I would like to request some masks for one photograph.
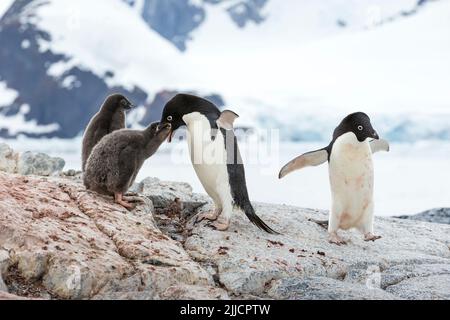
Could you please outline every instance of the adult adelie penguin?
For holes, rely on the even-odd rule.
[[[82,170],[85,171],[86,162],[92,150],[95,146],[103,137],[112,132],[120,129],[124,129],[126,125],[125,121],[126,121],[125,111],[130,109],[134,106],[127,98],[120,94],[114,94],[107,97],[97,114],[96,113],[89,123],[84,133],[82,145]]]
[[[389,145],[387,141],[379,139],[377,132],[373,129],[370,119],[365,113],[359,112],[347,116],[334,131],[333,139],[329,145],[322,149],[304,154],[289,162],[280,172],[280,179],[293,171],[309,166],[317,166],[329,161],[329,174],[332,196],[332,206],[328,226],[330,237],[330,242],[340,245],[346,242],[337,235],[338,229],[345,229],[356,228],[362,232],[366,241],[374,241],[382,237],[373,234],[373,213],[374,207],[373,198],[374,175],[372,153],[380,151],[389,151]]]
[[[188,143],[192,162],[197,175],[208,195],[213,199],[215,206],[215,211],[198,217],[197,221],[204,219],[214,221],[211,225],[218,230],[225,232],[229,227],[234,205],[242,210],[253,224],[269,233],[276,234],[276,232],[257,216],[249,199],[246,183],[245,172],[233,128],[233,124],[238,115],[229,110],[222,112],[212,103],[202,98],[186,94],[179,94],[167,103],[163,112],[161,123],[167,123],[172,125],[172,131],[169,138],[169,142],[175,131],[180,127],[186,125],[188,132]]]
[[[87,161],[85,173],[83,177],[86,188],[99,193],[107,195],[113,195],[115,198],[115,202],[130,210],[134,207],[123,196],[134,182],[138,173],[146,159],[152,156],[166,139],[170,132],[170,124],[160,126],[158,123],[154,123],[144,130],[118,130],[104,137],[93,149]]]

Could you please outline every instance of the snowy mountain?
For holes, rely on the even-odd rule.
[[[141,107],[128,118],[133,125],[144,125],[159,118],[163,106],[177,91],[192,92],[208,97],[221,106],[226,105],[241,114],[240,125],[280,128],[284,139],[297,140],[327,139],[327,133],[345,113],[359,109],[372,113],[389,138],[398,140],[425,139],[449,139],[450,101],[446,85],[450,80],[450,45],[442,40],[450,37],[450,1],[384,0],[335,0],[329,1],[295,0],[81,0],[68,2],[61,0],[1,0],[0,12],[0,137],[14,137],[18,135],[71,138],[80,134],[88,121],[108,93],[120,91]]]

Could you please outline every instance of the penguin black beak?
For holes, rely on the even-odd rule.
[[[374,130],[372,137],[373,138],[377,140],[381,139],[380,138],[377,132],[375,131]]]
[[[129,103],[126,109],[128,110],[132,110],[130,109],[136,108],[136,105],[135,105],[131,103]]]

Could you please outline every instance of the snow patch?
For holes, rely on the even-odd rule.
[[[6,129],[10,135],[14,136],[22,132],[26,132],[32,134],[45,134],[53,132],[59,130],[60,126],[57,124],[42,125],[38,125],[36,120],[27,121],[25,117],[30,111],[30,105],[25,104],[20,107],[19,112],[15,115],[11,116],[7,116],[0,114],[0,129]]]
[[[14,1],[15,0],[1,0],[0,3],[0,19],[3,16],[10,7]]]
[[[70,60],[63,63],[59,62],[49,68],[49,74],[58,77],[74,66],[90,70],[102,78],[108,72],[113,71],[114,77],[108,79],[108,85],[112,86],[116,85],[131,88],[137,85],[149,92],[166,87],[168,83],[175,84],[181,75],[179,67],[182,63],[183,57],[172,45],[149,28],[142,19],[136,19],[136,10],[120,0],[81,0],[68,3],[62,1],[51,1],[36,9],[39,18],[38,27],[52,34],[52,41],[46,43],[52,52],[66,55]]]
[[[11,105],[17,98],[19,96],[18,92],[12,89],[8,88],[7,84],[3,81],[0,81],[0,108],[3,107]]]

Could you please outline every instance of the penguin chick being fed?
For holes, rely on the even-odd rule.
[[[328,227],[330,242],[339,245],[346,243],[337,233],[339,229],[347,230],[355,227],[364,234],[365,241],[374,241],[382,237],[374,235],[373,229],[374,211],[373,195],[374,179],[374,172],[372,154],[381,151],[389,151],[389,142],[380,139],[377,133],[373,128],[369,117],[365,113],[359,112],[348,115],[335,130],[330,144],[322,149],[304,154],[291,161],[280,170],[279,178],[281,179],[291,172],[310,166],[317,166],[329,161],[329,175],[332,197],[332,206],[329,219]]]
[[[86,163],[86,169],[83,177],[86,188],[101,194],[110,195],[114,196],[115,202],[128,209],[135,207],[129,203],[123,196],[134,182],[144,162],[156,152],[160,146],[167,138],[171,130],[171,124],[160,125],[155,122],[146,129],[142,131],[125,129],[116,131],[104,137],[94,148]]]
[[[83,136],[82,149],[82,170],[84,171],[88,157],[95,146],[103,137],[112,132],[118,130],[126,128],[126,120],[125,111],[134,107],[130,101],[127,98],[120,94],[114,94],[107,97],[100,109],[93,117],[90,121]]]
[[[239,151],[237,140],[234,134],[233,124],[238,115],[228,110],[222,112],[211,102],[202,98],[186,94],[179,94],[166,104],[161,123],[167,123],[172,125],[169,142],[175,131],[182,126],[187,126],[188,136],[187,140],[194,169],[207,194],[211,197],[215,205],[215,211],[199,216],[197,221],[205,219],[212,221],[211,226],[220,231],[225,231],[229,228],[234,206],[243,211],[251,222],[261,229],[269,233],[278,234],[257,216],[249,198],[246,184],[245,169]]]

